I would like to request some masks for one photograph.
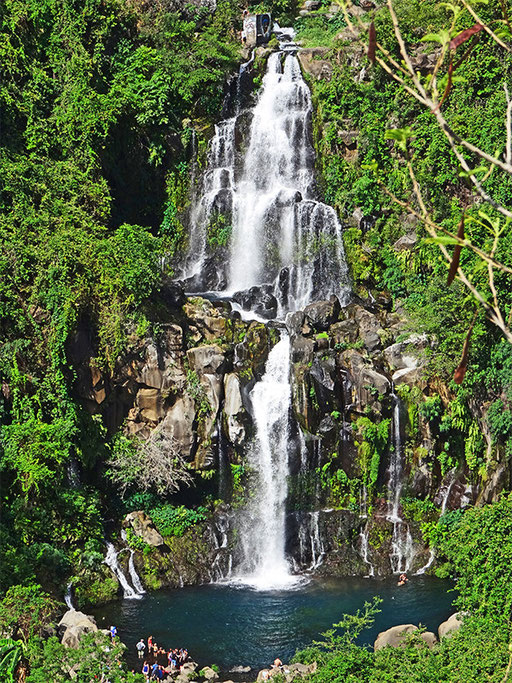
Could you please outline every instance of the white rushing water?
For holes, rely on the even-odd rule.
[[[70,581],[67,586],[65,596],[64,594],[64,599],[65,603],[69,610],[74,611],[75,611],[75,609],[72,602],[72,584]]]
[[[140,592],[131,586],[118,561],[118,552],[111,542],[107,542],[107,551],[104,562],[116,576],[120,584],[123,591],[123,597],[126,599],[140,599],[144,590],[141,585],[142,591]]]
[[[410,570],[414,556],[414,544],[409,528],[400,515],[400,499],[403,481],[403,464],[404,456],[401,432],[400,400],[393,391],[392,395],[393,405],[393,446],[390,457],[388,492],[388,520],[393,523],[390,560],[393,573],[406,572]]]
[[[303,79],[293,44],[287,44],[286,49],[270,55],[260,94],[252,113],[252,119],[246,142],[247,150],[242,157],[238,150],[241,127],[247,126],[247,116],[237,115],[218,124],[209,148],[207,170],[204,176],[202,191],[198,194],[191,213],[191,231],[189,252],[182,275],[185,279],[199,276],[207,278],[206,288],[233,294],[260,285],[269,285],[278,302],[278,318],[291,310],[301,309],[310,302],[336,294],[344,301],[348,293],[348,271],[345,261],[341,225],[333,208],[317,200],[314,176],[314,153],[311,136],[312,103],[309,89]],[[220,220],[231,227],[227,260],[225,252],[207,265],[209,232]]]
[[[316,188],[311,126],[312,105],[310,92],[302,76],[291,33],[284,28],[280,35],[280,49],[269,56],[263,84],[252,109],[242,109],[242,86],[252,59],[241,67],[236,86],[236,101],[229,109],[231,116],[217,124],[207,155],[207,167],[192,203],[189,250],[181,274],[188,291],[220,293],[233,298],[232,305],[245,319],[284,318],[288,312],[301,309],[313,301],[328,299],[334,293],[344,304],[349,294],[349,278],[344,253],[341,225],[333,208],[319,201]],[[237,558],[231,572],[231,554],[227,578],[264,590],[293,586],[297,581],[285,552],[286,528],[286,503],[288,492],[291,399],[289,335],[284,331],[280,341],[270,352],[263,377],[251,390],[252,415],[256,433],[247,458],[255,481],[253,496],[240,524],[241,561]],[[324,558],[318,512],[312,512],[305,519],[299,534],[305,556],[311,557],[311,569],[317,568]],[[270,314],[258,307],[262,296],[273,301]],[[250,301],[236,294],[260,287]],[[213,580],[224,565],[223,558],[211,568]]]
[[[442,497],[440,516],[441,516],[446,512],[449,499],[451,492],[456,480],[457,468],[453,467],[446,475],[445,480],[443,484],[440,488],[440,493]]]
[[[249,462],[257,481],[254,497],[246,512],[241,531],[241,542],[244,559],[234,574],[234,580],[261,590],[271,590],[289,586],[297,582],[297,578],[291,574],[290,565],[285,555],[285,529],[289,447],[289,417],[291,405],[290,370],[290,339],[284,332],[281,339],[271,350],[266,364],[264,376],[254,387],[250,395],[256,429],[256,437],[249,454]]]

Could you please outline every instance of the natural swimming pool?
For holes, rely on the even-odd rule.
[[[405,623],[422,624],[432,631],[455,610],[450,606],[454,596],[450,582],[424,576],[412,577],[406,587],[397,587],[395,578],[384,580],[356,578],[312,580],[292,590],[266,592],[225,584],[214,584],[148,593],[139,600],[122,600],[95,610],[98,626],[104,628],[113,624],[117,625],[120,638],[128,647],[127,658],[131,666],[137,665],[135,643],[152,635],[157,643],[167,647],[187,647],[194,660],[201,665],[217,664],[224,672],[239,664],[256,669],[269,665],[277,656],[287,662],[296,650],[307,645],[346,613],[353,613],[374,596],[379,595],[383,600],[375,624],[362,635],[361,642],[372,644],[378,632],[393,626]]]

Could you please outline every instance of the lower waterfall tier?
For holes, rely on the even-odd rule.
[[[436,522],[440,515],[497,494],[501,481],[492,479],[481,488],[473,484],[463,462],[444,473],[436,467],[438,446],[419,408],[432,390],[421,379],[422,350],[429,346],[428,338],[413,335],[399,342],[400,320],[384,306],[368,308],[356,303],[342,309],[335,298],[309,306],[287,317],[287,332],[273,324],[242,320],[228,302],[197,297],[186,299],[174,285],[167,295],[176,302],[176,321],[163,327],[159,338],[145,337],[128,361],[120,364],[106,387],[100,410],[106,422],[115,426],[124,412],[127,433],[148,440],[157,426],[196,473],[195,505],[207,504],[200,514],[184,508],[191,522],[180,535],[162,525],[159,507],[132,512],[123,524],[129,533],[121,543],[114,541],[118,554],[125,577],[131,577],[130,562],[144,589],[227,580],[242,583],[264,566],[266,577],[279,565],[288,582],[298,573],[315,572],[325,576],[385,576],[405,569],[412,574],[435,569],[435,560],[422,533],[423,522]],[[87,603],[95,582],[109,578],[101,597],[108,600],[118,589],[118,577],[104,566],[74,588],[79,609]],[[85,375],[81,377],[84,399],[90,401],[99,387]],[[133,517],[146,515],[150,521],[136,525]],[[287,484],[282,490],[275,486],[276,466],[280,484]],[[175,504],[188,503],[188,492]],[[415,414],[414,431],[409,420]],[[271,398],[273,381],[276,403]]]

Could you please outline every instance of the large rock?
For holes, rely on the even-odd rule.
[[[322,58],[329,52],[328,48],[319,48],[305,49],[303,48],[298,51],[298,58],[303,71],[318,80],[330,80],[332,76],[333,70],[332,64],[328,61]]]
[[[417,626],[410,624],[399,625],[379,633],[374,645],[374,652],[386,647],[404,647],[404,638],[409,634],[413,633],[418,630]]]
[[[426,631],[426,632],[421,633],[420,636],[421,640],[431,649],[433,649],[435,645],[436,645],[438,641],[434,633]]]
[[[187,351],[187,356],[191,369],[197,372],[198,375],[207,374],[215,374],[219,371],[224,362],[225,358],[223,350],[216,344],[205,345],[192,348]]]
[[[187,394],[179,398],[167,413],[161,424],[162,431],[168,432],[176,439],[180,453],[187,458],[191,456],[195,442],[194,427],[196,412],[194,400]]]
[[[403,384],[411,385],[421,383],[425,360],[420,357],[421,352],[429,346],[429,340],[427,335],[413,335],[404,341],[393,344],[385,349],[383,354],[387,362],[395,371],[392,376],[393,382],[398,385]]]
[[[163,380],[163,371],[160,367],[160,361],[158,349],[154,343],[149,343],[145,350],[145,354],[144,363],[137,378],[137,381],[147,386],[156,389],[161,389]]]
[[[78,611],[72,610],[68,610],[63,616],[58,625],[58,631],[61,636],[62,644],[66,647],[77,649],[83,635],[89,633],[98,631],[94,618]]]
[[[135,511],[128,514],[125,518],[125,523],[130,525],[134,533],[150,546],[157,547],[164,545],[164,539],[156,529],[151,519],[146,514],[144,511]]]
[[[349,319],[333,324],[329,329],[329,333],[334,347],[344,345],[352,344],[357,341],[358,333],[358,328],[357,324],[354,320]]]
[[[418,354],[430,344],[427,335],[420,335],[416,334],[401,342],[398,342],[384,349],[383,354],[387,362],[392,368],[396,370],[416,368],[419,364]]]
[[[252,286],[250,289],[237,292],[233,295],[233,300],[240,305],[243,310],[252,311],[258,315],[266,319],[273,319],[277,316],[278,302],[272,291],[271,285]]]
[[[363,388],[371,388],[377,390],[378,394],[385,395],[390,388],[390,382],[386,377],[372,369],[365,367],[361,373],[361,384]]]
[[[244,442],[245,436],[245,430],[242,419],[245,414],[240,387],[240,382],[238,376],[234,373],[230,373],[225,376],[224,381],[224,389],[225,395],[224,410],[227,420],[227,425],[228,435],[231,442],[236,445],[240,445]]]
[[[459,630],[462,625],[461,613],[455,613],[449,617],[446,621],[442,622],[438,628],[439,639],[449,636]]]
[[[163,417],[164,413],[163,400],[159,389],[153,388],[140,388],[137,394],[136,403],[143,417],[147,420],[154,422],[156,422]]]
[[[208,667],[204,667],[201,671],[202,676],[204,677],[206,681],[215,681],[219,679],[219,675],[211,668],[207,666]]]
[[[187,662],[181,666],[180,670],[180,674],[188,677],[196,672],[198,665],[196,662],[190,661],[191,662]]]
[[[341,309],[338,297],[334,296],[328,301],[321,301],[310,304],[304,308],[304,312],[306,319],[313,329],[317,331],[326,331],[332,323],[336,322],[338,318]]]
[[[393,250],[398,251],[412,250],[416,247],[418,240],[416,234],[412,233],[401,236],[393,245]]]
[[[377,316],[362,308],[357,307],[355,314],[355,319],[359,326],[359,335],[368,351],[372,352],[378,349],[381,344],[379,333],[384,334]]]
[[[217,305],[221,306],[221,310],[206,299],[197,297],[187,301],[184,307],[184,311],[190,321],[190,325],[198,331],[199,335],[203,337],[208,341],[221,340],[225,338],[227,327],[227,319],[222,313],[222,308],[223,304],[219,303]],[[224,305],[228,308],[227,304]]]
[[[292,361],[295,363],[302,363],[306,365],[310,363],[314,357],[315,341],[301,336],[296,336],[292,342]]]

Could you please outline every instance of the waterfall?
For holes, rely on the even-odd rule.
[[[368,567],[368,577],[373,577],[375,573],[374,567],[370,559],[369,536],[368,509],[368,503],[367,499],[368,495],[366,486],[364,484],[363,488],[362,497],[360,505],[360,517],[366,520],[365,524],[359,535],[360,541],[360,554],[364,562]]]
[[[71,488],[76,489],[81,487],[81,483],[80,472],[77,460],[75,458],[71,458],[68,463],[66,468],[66,472],[69,484]]]
[[[136,591],[140,595],[146,592],[138,575],[135,568],[134,563],[134,552],[131,548],[130,552],[129,565],[129,572],[132,583]]]
[[[74,611],[75,611],[75,609],[72,602],[72,584],[70,581],[67,586],[65,596],[64,594],[64,599],[65,603],[69,610]]]
[[[345,260],[341,225],[333,208],[319,201],[315,180],[315,162],[311,128],[312,105],[310,92],[302,76],[291,31],[287,29],[280,34],[280,49],[269,56],[262,87],[254,105],[248,108],[242,92],[249,77],[253,57],[241,67],[236,84],[224,106],[224,119],[217,124],[207,152],[207,166],[192,202],[188,253],[181,265],[180,276],[189,292],[209,292],[231,297],[233,309],[239,310],[244,319],[284,319],[288,312],[302,309],[310,302],[327,299],[334,294],[345,304],[349,293],[348,269]],[[289,450],[293,441],[291,425],[290,337],[283,329],[280,341],[270,350],[263,377],[254,386],[249,396],[256,434],[247,456],[254,481],[254,493],[245,512],[240,512],[239,547],[232,557],[222,538],[211,574],[214,579],[223,572],[226,554],[228,579],[264,590],[285,587],[296,583],[285,550],[289,464]],[[319,512],[308,513],[299,533],[305,556],[311,557],[310,569],[316,569],[323,560],[324,552],[319,526]],[[307,467],[307,453],[301,436],[301,467]],[[224,467],[222,447],[219,443],[219,468]]]
[[[447,473],[446,480],[443,487],[441,487],[442,495],[440,515],[441,516],[446,512],[448,501],[454,484],[456,480],[456,476],[457,468],[453,468]]]
[[[207,169],[203,177],[201,190],[193,203],[190,220],[189,250],[183,268],[182,278],[193,280],[201,274],[205,267],[209,234],[208,230],[210,223],[220,215],[229,216],[231,212],[234,186],[235,138],[235,130],[236,118],[231,118],[221,122],[215,126],[215,134],[210,143],[207,159]],[[208,283],[211,289],[223,289],[225,284],[219,273],[219,278]]]
[[[321,511],[317,510],[304,513],[296,513],[296,517],[298,526],[297,535],[298,546],[297,561],[294,557],[294,567],[295,571],[301,571],[305,570],[309,572],[314,571],[320,567],[325,557],[325,549],[319,524]]]
[[[228,534],[230,529],[230,517],[226,514],[217,514],[215,520],[215,524],[212,530],[212,542],[217,551],[210,571],[210,578],[213,583],[231,577],[232,561],[232,555],[228,546],[229,544]]]
[[[348,270],[345,262],[341,226],[333,208],[318,201],[314,178],[314,154],[311,131],[312,106],[310,92],[302,76],[295,52],[298,46],[288,44],[269,56],[261,91],[252,112],[252,121],[245,142],[245,156],[239,149],[243,126],[247,124],[247,111],[218,123],[209,149],[207,170],[203,180],[203,189],[191,212],[190,248],[182,274],[191,291],[210,289],[233,294],[264,285],[270,287],[278,303],[278,318],[288,311],[301,309],[311,301],[325,299],[334,293],[344,302],[348,293]],[[229,231],[229,246],[219,254],[210,248],[210,229],[223,221],[226,239]]]
[[[107,542],[107,551],[104,562],[116,576],[123,590],[123,597],[126,599],[139,599],[142,597],[141,593],[134,589],[129,583],[121,567],[118,562],[118,552],[111,542]]]
[[[255,385],[250,395],[256,432],[256,436],[249,453],[249,463],[257,480],[254,497],[246,512],[242,525],[242,549],[244,558],[235,575],[235,579],[258,589],[267,590],[287,586],[297,581],[290,573],[290,566],[285,554],[285,507],[287,495],[287,487],[290,428],[291,390],[289,377],[290,369],[290,340],[287,333],[283,332],[280,340],[270,352],[262,379]]]
[[[408,572],[411,566],[414,554],[413,540],[408,526],[400,516],[400,497],[402,489],[403,460],[404,456],[401,431],[401,402],[393,390],[392,396],[393,404],[393,446],[390,457],[388,492],[388,520],[393,523],[393,529],[391,543],[390,563],[393,573]]]
[[[131,581],[133,586],[135,590],[138,594],[143,594],[146,592],[138,575],[135,568],[134,563],[134,550],[130,547],[130,554],[128,566]],[[125,529],[122,529],[121,534],[123,541],[127,542],[127,534]]]
[[[435,559],[435,553],[433,549],[430,549],[430,552],[429,557],[427,563],[416,572],[415,575],[422,575],[426,573],[427,571],[432,565]]]
[[[368,577],[373,577],[375,573],[375,570],[369,556],[369,527],[367,522],[364,527],[361,531],[359,536],[360,538],[360,553],[363,560],[368,567]]]

